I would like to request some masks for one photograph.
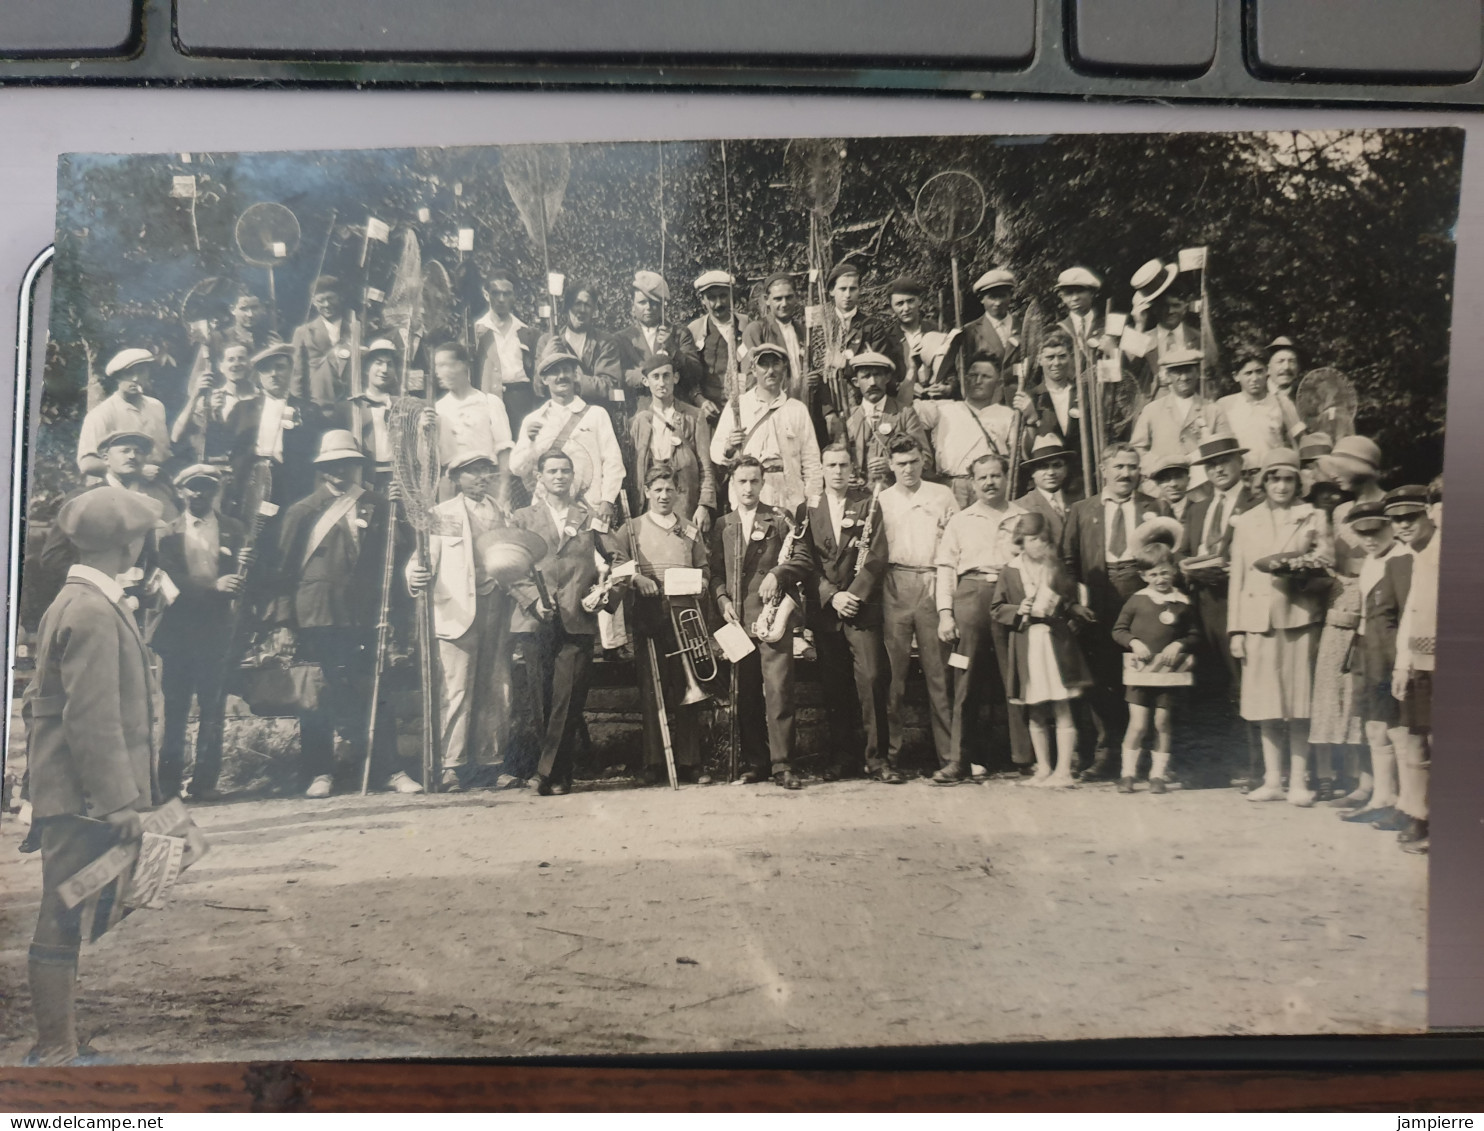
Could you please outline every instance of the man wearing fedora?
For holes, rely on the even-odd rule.
[[[75,995],[84,906],[67,909],[59,893],[60,884],[116,844],[141,840],[140,812],[161,801],[156,781],[155,712],[156,685],[150,654],[115,578],[139,558],[145,539],[162,517],[155,502],[138,492],[107,484],[70,498],[58,512],[55,527],[72,547],[75,559],[59,592],[42,617],[36,641],[36,666],[20,707],[26,730],[33,831],[39,831],[42,860],[42,897],[28,959],[31,1004],[38,1039],[26,1062],[44,1067],[65,1066],[91,1050],[79,1044],[75,1022]]]
[[[1067,513],[1072,503],[1065,489],[1076,454],[1053,434],[1036,436],[1029,455],[1021,462],[1021,468],[1030,474],[1032,488],[1014,501],[1023,510],[1042,514],[1047,520],[1050,539],[1053,545],[1059,545]]]
[[[311,301],[316,316],[295,329],[292,338],[292,369],[289,394],[319,418],[310,422],[322,428],[333,426],[337,412],[351,394],[351,332],[342,297],[340,282],[335,276],[321,275],[313,284]]]
[[[704,411],[709,422],[717,417],[727,398],[728,372],[739,375],[744,365],[744,335],[751,321],[736,308],[735,279],[728,272],[714,269],[703,272],[694,282],[694,289],[706,313],[688,322],[686,329],[700,358],[701,366],[699,386],[693,392],[693,403]]]
[[[245,527],[236,520],[221,513],[215,508],[223,475],[218,467],[195,463],[175,476],[175,486],[185,501],[185,510],[166,527],[158,538],[158,566],[170,579],[177,594],[163,612],[150,643],[162,660],[160,679],[164,703],[164,722],[159,769],[160,790],[165,798],[181,794],[184,779],[186,730],[192,699],[197,703],[198,721],[190,786],[190,800],[215,800],[222,757],[225,705],[224,683],[232,657],[233,603],[244,599],[242,570],[252,563],[245,549]]]
[[[887,394],[897,370],[891,357],[870,350],[856,356],[848,370],[861,401],[851,412],[846,422],[845,439],[856,472],[870,482],[880,482],[889,485],[892,480],[888,464],[891,443],[900,434],[911,435],[925,454],[924,474],[932,476],[931,444],[926,426],[910,402],[904,406]]]
[[[362,486],[366,456],[349,430],[331,429],[323,434],[315,461],[319,482],[313,493],[291,506],[283,518],[278,547],[278,588],[264,619],[279,628],[279,646],[286,649],[290,636],[299,656],[317,666],[321,677],[318,693],[299,705],[301,764],[310,783],[305,796],[322,799],[332,793],[336,726],[342,727],[359,757],[365,757],[366,717],[375,665],[385,539],[393,537],[388,500]],[[395,724],[389,695],[379,698],[371,752],[371,780],[399,793],[419,793],[424,788],[397,767]]]
[[[1021,359],[1021,323],[1011,308],[1016,282],[1013,272],[1004,268],[992,268],[976,279],[971,289],[984,308],[981,316],[967,323],[947,346],[937,367],[935,384],[918,394],[924,398],[937,399],[953,396],[959,389],[958,359],[989,355],[999,358],[1001,373],[1009,373],[1013,365]],[[1008,403],[1007,394],[998,403]]]
[[[106,365],[100,383],[108,396],[87,412],[79,432],[76,463],[84,477],[103,478],[105,470],[101,444],[106,437],[124,432],[145,437],[148,441],[139,472],[147,480],[154,480],[171,453],[171,441],[164,405],[148,393],[156,362],[150,350],[131,348],[116,353]]]
[[[679,399],[698,406],[705,368],[691,335],[685,327],[669,323],[667,318],[670,293],[667,283],[659,273],[648,270],[638,270],[632,280],[631,322],[612,337],[623,379],[627,413],[638,399],[644,399],[644,365],[656,352],[668,355],[675,366]]]
[[[546,554],[546,545],[538,536],[507,524],[495,500],[500,478],[496,463],[485,450],[475,449],[454,454],[445,470],[457,494],[434,507],[427,566],[411,554],[404,571],[409,591],[414,598],[430,588],[441,678],[440,733],[442,743],[440,792],[456,792],[471,784],[484,768],[505,765],[511,718],[509,629],[514,605],[507,588],[515,578],[499,574],[487,551],[494,544],[509,545],[513,554],[525,556],[521,577]]]

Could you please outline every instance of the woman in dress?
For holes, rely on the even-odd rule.
[[[1259,483],[1265,501],[1232,519],[1228,620],[1231,654],[1243,663],[1240,712],[1245,719],[1259,724],[1264,764],[1264,782],[1245,796],[1252,802],[1284,799],[1282,785],[1285,748],[1289,757],[1289,803],[1311,807],[1316,796],[1307,786],[1309,735],[1315,653],[1323,618],[1323,595],[1329,584],[1327,573],[1313,571],[1313,554],[1322,541],[1322,515],[1311,505],[1299,502],[1300,462],[1295,450],[1278,448],[1264,455]]]
[[[1000,572],[992,599],[991,614],[997,622],[1009,626],[1012,662],[1007,678],[1007,693],[1010,703],[1025,706],[1037,770],[1029,785],[1074,787],[1072,771],[1076,755],[1077,733],[1070,702],[1092,684],[1092,677],[1073,632],[1073,620],[1091,621],[1091,611],[1077,603],[1077,587],[1061,563],[1044,514],[1027,512],[1016,521],[1012,539],[1021,551]],[[1054,770],[1051,756],[1053,727],[1057,754]]]

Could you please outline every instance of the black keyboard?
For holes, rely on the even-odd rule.
[[[912,0],[616,0],[254,0],[4,0],[0,12],[0,82],[276,84],[712,86],[958,92],[963,94],[1308,102],[1473,106],[1484,102],[1484,7],[1479,0]]]

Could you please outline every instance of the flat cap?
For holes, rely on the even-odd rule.
[[[153,353],[149,350],[140,348],[129,348],[120,351],[113,356],[105,366],[105,375],[112,376],[138,365],[150,363],[155,360]]]
[[[972,283],[972,292],[977,295],[998,288],[1013,288],[1017,282],[1013,272],[1003,268],[991,268]]]
[[[106,434],[98,444],[98,450],[102,452],[115,445],[123,443],[132,443],[142,446],[147,450],[152,450],[154,446],[154,440],[148,435],[140,431],[131,429],[122,429]]]
[[[1347,515],[1345,521],[1359,530],[1371,530],[1379,528],[1390,523],[1390,518],[1386,515],[1384,499],[1354,503]]]
[[[495,466],[495,458],[486,452],[477,450],[466,450],[456,454],[447,467],[446,472],[450,477],[457,472],[478,463],[483,462]]]
[[[1197,366],[1203,361],[1204,355],[1200,349],[1186,347],[1172,350],[1161,358],[1160,363],[1162,367],[1166,369],[1183,368]]]
[[[697,293],[702,293],[714,287],[726,288],[731,289],[735,284],[735,280],[728,272],[721,270],[710,270],[704,272],[694,280],[694,288]]]
[[[855,355],[851,360],[851,367],[856,371],[871,368],[882,368],[894,373],[897,367],[894,361],[886,355],[873,351],[865,351]]]
[[[765,356],[776,356],[787,361],[788,355],[782,346],[768,341],[763,341],[751,348],[751,356],[754,362]]]
[[[1085,288],[1096,291],[1101,289],[1102,283],[1100,278],[1088,269],[1081,267],[1072,267],[1061,272],[1057,278],[1056,289]]]
[[[652,299],[659,301],[669,301],[670,297],[668,286],[662,276],[656,272],[645,270],[636,271],[633,280],[634,289]]]
[[[212,465],[204,463],[195,463],[183,469],[175,475],[172,482],[177,487],[181,487],[195,479],[207,479],[219,485],[223,477],[220,469]]]
[[[888,298],[898,294],[920,296],[924,293],[923,283],[909,275],[902,275],[891,280],[886,291]]]
[[[1178,452],[1168,452],[1153,457],[1146,472],[1152,479],[1158,480],[1160,476],[1175,470],[1189,472],[1191,465],[1190,459],[1186,454]]]
[[[581,361],[564,337],[557,335],[545,340],[538,355],[536,369],[538,375],[544,375],[551,370],[565,364],[580,366]]]
[[[287,359],[292,359],[293,349],[289,343],[277,342],[262,349],[252,356],[250,363],[254,370],[264,363],[278,357],[283,357]]]
[[[81,493],[64,504],[57,515],[56,524],[61,531],[80,551],[93,552],[123,547],[155,527],[163,513],[162,505],[151,497],[116,486],[103,485]]]

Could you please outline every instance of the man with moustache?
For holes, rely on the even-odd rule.
[[[951,486],[956,504],[962,509],[974,501],[972,466],[981,457],[990,453],[1008,457],[1016,442],[1016,411],[995,400],[1002,378],[997,356],[984,355],[971,359],[964,376],[964,400],[922,401],[913,405],[932,438],[934,465],[940,477]],[[1030,429],[1022,430],[1021,443],[1029,444]]]
[[[887,564],[881,554],[861,554],[862,538],[881,539],[879,515],[874,516],[872,487],[854,484],[851,452],[838,441],[822,451],[824,492],[801,507],[800,519],[807,517],[807,539],[813,563],[807,625],[813,632],[829,732],[830,752],[824,774],[826,780],[859,775],[863,760],[866,774],[876,777],[888,768],[884,756],[887,731],[887,662],[882,635],[880,577]],[[875,482],[884,485],[883,476],[889,473],[882,461]]]
[[[891,357],[868,351],[855,357],[849,371],[861,400],[847,419],[845,440],[854,466],[870,480],[890,483],[889,457],[892,442],[900,435],[908,435],[916,441],[924,454],[924,476],[932,477],[934,467],[928,430],[913,404],[902,405],[888,394],[896,369]]]
[[[755,383],[722,415],[711,443],[711,460],[718,465],[732,467],[743,455],[757,458],[765,472],[760,498],[788,515],[808,497],[819,493],[822,485],[818,443],[805,405],[785,395],[783,388],[788,363],[782,348],[765,342],[757,346],[750,355]],[[735,489],[731,502],[736,506]]]
[[[1280,335],[1267,345],[1267,370],[1269,387],[1273,393],[1292,398],[1300,376],[1300,360],[1294,340]]]
[[[734,278],[724,270],[708,270],[694,281],[694,289],[706,312],[688,323],[687,329],[701,361],[700,382],[694,402],[706,415],[708,421],[716,419],[727,399],[728,374],[735,376],[741,372],[744,337],[751,320],[734,309]]]
[[[670,299],[669,287],[662,276],[653,271],[639,270],[633,276],[632,322],[612,337],[617,352],[627,398],[642,400],[644,380],[643,366],[655,353],[663,353],[670,357],[677,375],[677,397],[706,411],[699,402],[704,366],[687,329],[666,323],[666,305]],[[708,411],[708,420],[714,419],[717,413]]]
[[[1154,464],[1169,457],[1189,457],[1206,437],[1219,433],[1230,434],[1231,428],[1220,406],[1206,400],[1199,392],[1200,365],[1204,355],[1198,349],[1185,349],[1170,353],[1164,358],[1163,367],[1168,379],[1168,393],[1149,402],[1143,409],[1133,427],[1131,441],[1145,459],[1145,471],[1149,473]],[[1197,487],[1204,482],[1204,472],[1199,464],[1190,481]]]
[[[85,414],[79,433],[77,451],[77,467],[84,477],[101,478],[105,471],[101,443],[105,437],[124,432],[145,436],[149,441],[138,474],[151,482],[158,476],[160,467],[171,455],[171,440],[163,403],[148,394],[156,363],[154,355],[146,349],[131,348],[118,352],[108,362],[100,382],[108,396]]]

